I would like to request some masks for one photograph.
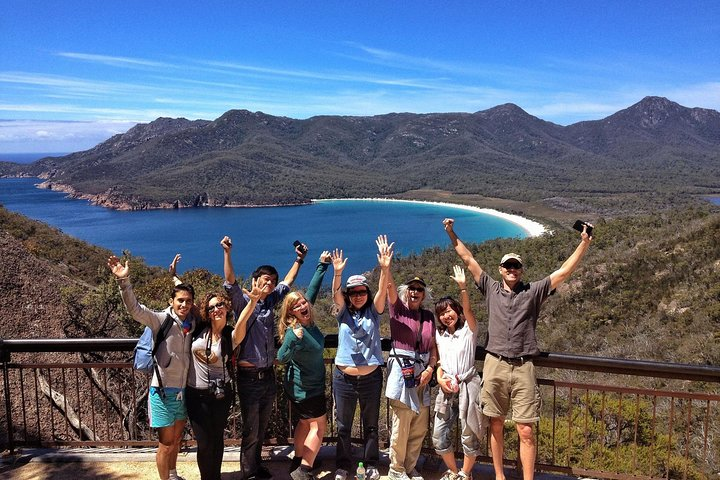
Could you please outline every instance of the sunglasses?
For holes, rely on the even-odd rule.
[[[225,308],[226,306],[227,305],[223,302],[218,302],[217,304],[209,306],[207,308],[208,311],[211,312],[221,308]]]
[[[519,269],[523,269],[522,264],[515,262],[506,262],[506,263],[502,265],[505,269],[514,269],[518,270]]]
[[[425,288],[421,287],[411,286],[407,288],[409,291],[418,292],[424,292],[425,290]]]
[[[353,297],[358,297],[365,296],[368,294],[367,290],[363,290],[354,290],[348,291],[348,296]]]

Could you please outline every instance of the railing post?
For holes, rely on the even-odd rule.
[[[14,453],[14,435],[12,419],[11,403],[9,379],[9,371],[8,364],[11,359],[10,351],[4,348],[4,340],[0,338],[0,362],[2,363],[5,406],[5,415],[7,423],[7,448],[12,456]]]

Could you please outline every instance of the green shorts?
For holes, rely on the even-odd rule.
[[[534,364],[532,360],[525,361],[523,364],[501,360],[488,353],[485,357],[483,372],[483,387],[481,393],[481,401],[483,413],[490,418],[505,417],[512,407],[512,420],[518,423],[535,423],[539,421],[540,417],[541,400],[539,388],[536,381]]]
[[[165,398],[161,398],[160,389],[156,387],[150,387],[148,398],[148,412],[151,428],[161,428],[171,426],[176,422],[187,419],[187,412],[184,399],[184,393],[183,389],[177,388],[165,388]]]

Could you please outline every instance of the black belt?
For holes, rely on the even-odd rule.
[[[493,352],[486,350],[486,353],[494,357],[503,362],[514,365],[522,365],[525,363],[532,362],[534,357],[532,356],[509,357],[497,354]]]
[[[255,367],[243,367],[239,366],[236,370],[238,378],[248,378],[252,379],[261,380],[274,374],[274,367],[259,368]]]

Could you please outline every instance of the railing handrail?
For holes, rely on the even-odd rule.
[[[589,356],[549,352],[542,352],[535,359],[535,365],[541,367],[578,370],[639,376],[657,377],[686,380],[705,381],[720,383],[720,366],[676,363]],[[121,351],[131,352],[137,344],[138,338],[85,338],[79,339],[55,338],[51,339],[0,339],[0,362],[10,362],[10,353],[78,353],[104,351]],[[328,334],[325,338],[325,348],[337,348],[337,334]],[[479,345],[476,350],[476,360],[483,360],[485,356],[485,349]],[[391,339],[385,337],[382,341],[382,349],[389,352]]]

